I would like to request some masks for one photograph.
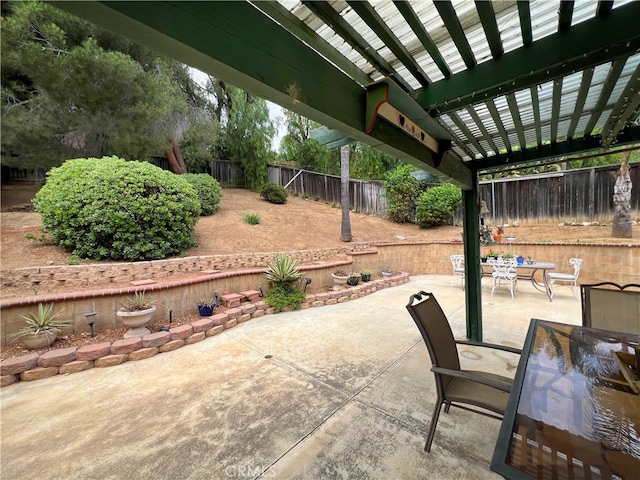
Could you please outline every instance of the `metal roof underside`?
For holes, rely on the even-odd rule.
[[[280,0],[276,2],[51,2],[56,6],[147,45],[163,53],[339,131],[344,136],[363,141],[468,189],[477,170],[526,163],[640,142],[640,2],[628,1],[425,1],[314,1]]]

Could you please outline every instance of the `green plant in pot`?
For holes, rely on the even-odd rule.
[[[392,270],[390,266],[386,266],[381,272],[383,277],[390,277],[392,274]]]
[[[369,282],[371,279],[372,274],[373,276],[373,270],[364,268],[360,270],[360,275],[363,282]]]
[[[151,332],[144,325],[150,321],[153,315],[156,310],[155,301],[150,294],[145,291],[135,293],[133,297],[128,297],[126,301],[121,304],[121,308],[117,311],[117,315],[121,318],[122,322],[129,330],[124,334],[124,338],[147,335]]]
[[[219,305],[215,298],[201,298],[197,303],[197,307],[199,312],[199,316],[206,317],[212,316],[215,309]]]
[[[352,272],[347,280],[347,284],[351,286],[355,286],[359,283],[361,276],[359,273],[354,273]]]
[[[297,267],[298,261],[290,258],[285,255],[277,255],[271,262],[267,263],[267,268],[264,274],[269,283],[269,291],[262,299],[274,308],[274,312],[278,312],[284,309],[297,309],[305,298],[305,293],[300,290],[299,286],[304,277],[303,273],[299,271]]]
[[[53,312],[54,303],[48,304],[39,303],[37,313],[31,313],[25,316],[21,314],[21,318],[25,319],[27,325],[10,336],[13,338],[19,340],[29,349],[35,349],[45,347],[50,345],[54,342],[62,328],[71,327],[71,321],[58,319],[63,314],[63,310]]]

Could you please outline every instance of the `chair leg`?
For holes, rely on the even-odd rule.
[[[431,445],[435,434],[436,427],[439,417],[440,412],[442,405],[442,401],[440,401],[435,408],[432,417],[432,419],[427,439],[424,450],[427,452],[430,452]]]

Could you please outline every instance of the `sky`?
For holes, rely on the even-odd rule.
[[[272,150],[278,152],[279,150],[281,140],[286,133],[286,127],[284,124],[284,109],[280,106],[271,102],[266,101],[271,120],[275,122],[278,129],[272,141]],[[208,75],[201,71],[192,67],[189,67],[190,73],[195,82],[203,88],[206,86]]]

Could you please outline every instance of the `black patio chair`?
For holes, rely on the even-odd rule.
[[[416,324],[424,340],[430,355],[432,364],[431,370],[434,374],[438,399],[435,407],[424,451],[429,452],[432,444],[439,415],[443,404],[445,404],[445,413],[453,406],[493,418],[502,419],[514,379],[487,372],[472,370],[461,370],[457,347],[457,344],[485,347],[520,354],[521,350],[505,346],[473,341],[456,340],[453,335],[448,320],[433,294],[421,291],[411,297],[406,307]],[[464,405],[471,405],[479,408],[471,408]]]

